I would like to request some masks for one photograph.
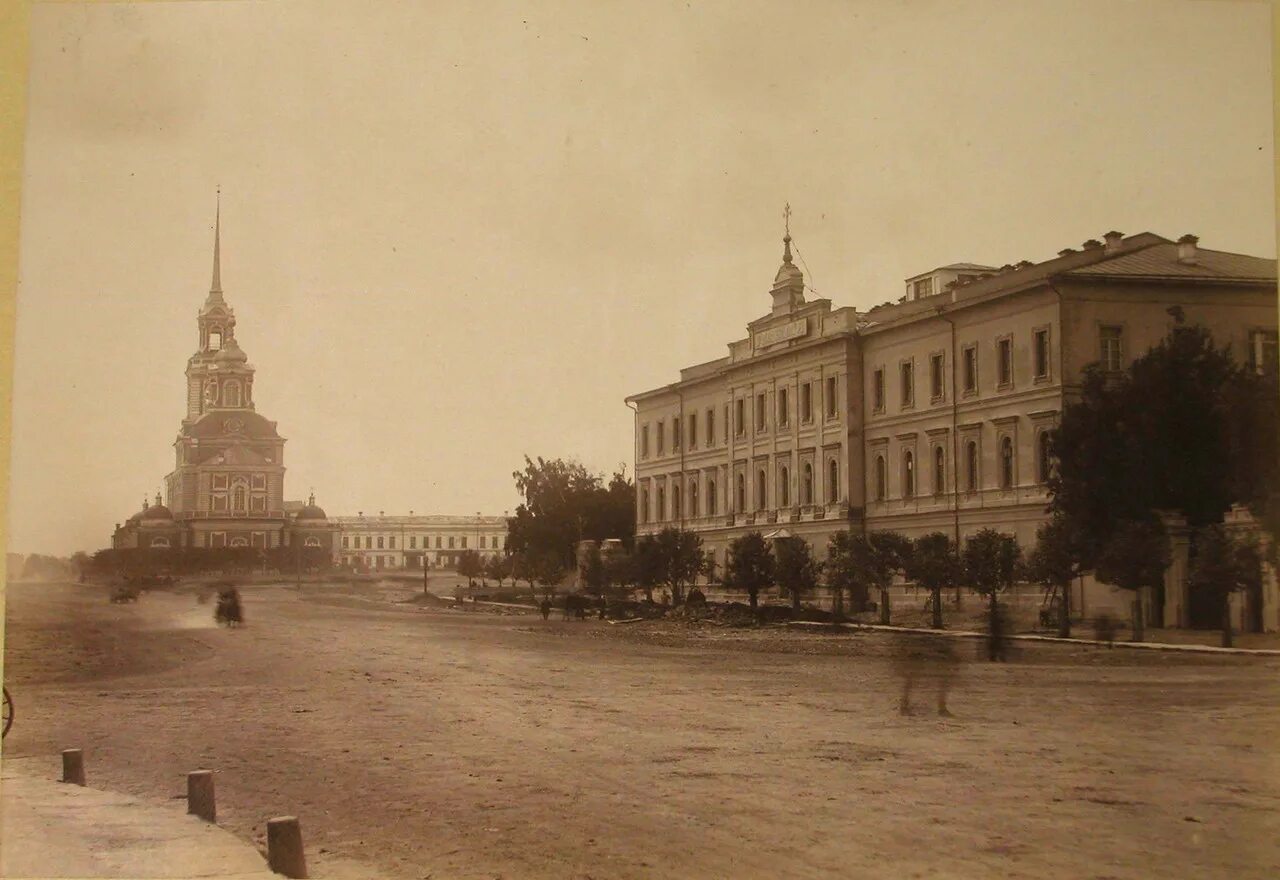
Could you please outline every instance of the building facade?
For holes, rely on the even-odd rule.
[[[377,516],[337,516],[333,521],[336,528],[335,562],[355,570],[418,569],[455,567],[463,551],[475,550],[483,561],[505,553],[508,527],[506,516],[486,516],[410,515],[406,516],[386,515],[380,512]]]
[[[651,534],[669,526],[693,529],[721,563],[728,542],[750,531],[804,537],[822,559],[830,533],[838,529],[891,530],[913,537],[939,530],[961,541],[983,527],[997,528],[1030,547],[1047,512],[1048,438],[1091,362],[1118,373],[1165,337],[1176,320],[1203,325],[1242,362],[1274,370],[1277,357],[1276,261],[1201,248],[1193,235],[1175,242],[1148,232],[1128,237],[1112,232],[1047,261],[994,268],[973,263],[954,264],[907,278],[905,296],[864,313],[805,298],[802,274],[792,265],[788,235],[768,314],[748,325],[748,338],[730,343],[728,357],[683,370],[678,382],[627,398],[635,410],[638,535]]]

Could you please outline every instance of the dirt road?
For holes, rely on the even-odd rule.
[[[9,591],[5,678],[18,699],[19,721],[5,743],[4,760],[45,760],[54,769],[59,748],[84,747],[90,784],[163,801],[183,793],[187,770],[216,769],[220,824],[261,845],[267,817],[300,815],[314,877],[468,878],[1160,877],[1280,877],[1279,664],[1266,660],[1204,659],[1134,652],[1035,648],[1009,664],[965,663],[952,698],[953,719],[896,713],[898,686],[883,637],[661,630],[390,606],[366,597],[267,587],[244,590],[247,627],[233,631],[212,626],[212,608],[185,594],[150,593],[136,605],[114,606],[85,586],[16,585]]]

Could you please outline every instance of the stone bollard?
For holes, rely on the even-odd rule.
[[[216,807],[214,783],[212,771],[204,770],[189,772],[187,779],[187,789],[188,813],[212,823],[216,822]]]
[[[272,871],[289,878],[307,878],[307,873],[299,821],[295,816],[271,818],[267,823],[268,866]]]
[[[82,749],[68,749],[62,751],[63,773],[62,782],[82,786],[86,785]]]

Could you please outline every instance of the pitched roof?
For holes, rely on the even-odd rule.
[[[1170,243],[1154,245],[1135,252],[1127,253],[1067,272],[1069,276],[1100,277],[1196,278],[1242,280],[1277,280],[1277,260],[1198,248],[1195,263],[1187,264],[1178,261],[1178,245]]]

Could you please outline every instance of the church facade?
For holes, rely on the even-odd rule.
[[[186,366],[186,412],[174,443],[175,467],[165,478],[165,501],[159,497],[115,528],[113,548],[201,548],[246,547],[266,549],[295,545],[324,549],[333,556],[336,528],[312,499],[297,511],[287,511],[284,499],[284,444],[276,424],[257,412],[254,397],[254,368],[237,342],[235,313],[223,296],[220,277],[220,210],[215,225],[212,284],[197,317],[197,349]]]

